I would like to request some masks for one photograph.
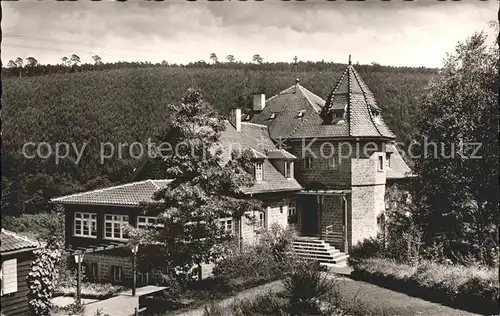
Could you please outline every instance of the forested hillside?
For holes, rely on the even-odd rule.
[[[223,114],[228,114],[230,108],[251,106],[251,92],[262,91],[269,97],[292,85],[298,76],[302,85],[325,99],[338,79],[342,70],[296,72],[288,71],[240,69],[173,67],[155,67],[151,68],[104,70],[19,78],[11,77],[3,79],[2,180],[2,213],[35,212],[50,208],[47,200],[54,196],[126,181],[139,161],[128,156],[128,147],[123,150],[123,159],[118,159],[117,153],[101,165],[99,159],[100,143],[112,142],[116,147],[120,143],[140,142],[146,144],[147,139],[160,135],[165,128],[167,103],[178,102],[189,87],[201,88],[206,100],[216,107]],[[357,69],[377,99],[387,123],[402,141],[408,142],[414,131],[413,121],[418,113],[418,99],[434,72],[427,69],[420,71],[377,71],[375,67],[361,67]],[[76,164],[75,149],[70,148],[70,157],[55,164],[54,155],[47,159],[24,159],[21,150],[26,142],[49,142],[53,149],[58,142],[74,143],[79,150],[88,142],[82,159]]]

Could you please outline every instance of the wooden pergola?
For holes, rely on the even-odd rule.
[[[94,253],[108,250],[117,249],[130,248],[133,254],[132,258],[133,280],[132,296],[135,296],[136,290],[136,256],[138,248],[138,245],[131,245],[126,243],[110,242],[110,243],[94,245],[90,245],[86,247],[69,248],[65,250],[73,255],[77,264],[77,302],[81,305],[81,265],[83,261],[84,255],[90,253]]]

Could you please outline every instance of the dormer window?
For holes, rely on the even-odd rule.
[[[375,124],[380,125],[382,124],[380,116],[380,111],[373,109],[372,110],[372,114]]]
[[[258,181],[262,181],[263,179],[263,164],[262,162],[258,162],[254,164],[255,174],[255,179]]]
[[[289,161],[285,161],[285,173],[284,173],[286,178],[289,179],[293,178],[293,162]]]
[[[342,109],[335,109],[337,110],[332,110],[330,114],[331,116],[331,122],[334,124],[338,123],[344,120],[344,110]]]
[[[271,120],[276,118],[277,114],[278,113],[273,112],[270,117],[269,119],[271,119]]]
[[[305,110],[301,110],[300,112],[299,110],[297,117],[299,118],[303,118],[305,114]]]

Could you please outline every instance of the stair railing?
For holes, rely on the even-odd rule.
[[[325,227],[325,241],[328,242],[328,238],[329,234],[333,233],[333,225],[329,225]]]

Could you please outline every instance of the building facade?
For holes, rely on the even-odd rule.
[[[264,206],[263,212],[252,214],[256,220],[250,222],[244,218],[222,218],[221,223],[242,243],[254,243],[262,229],[275,223],[295,229],[297,235],[321,240],[345,253],[354,245],[364,239],[376,236],[383,218],[386,183],[409,177],[410,170],[397,151],[394,136],[383,120],[381,110],[372,94],[350,62],[346,69],[325,101],[296,82],[293,86],[266,100],[263,94],[254,94],[252,111],[244,115],[236,108],[222,135],[223,162],[230,161],[232,150],[251,150],[254,168],[250,172],[256,179],[255,185],[243,190],[249,197],[260,199]],[[141,203],[152,202],[153,194],[170,183],[166,178],[166,164],[162,159],[145,157],[135,171],[131,183],[57,198],[51,201],[66,206],[66,247],[76,249],[107,249],[87,253],[85,259],[88,277],[97,281],[128,282],[131,278],[130,249],[108,249],[111,245],[123,245],[128,240],[121,227],[126,223],[135,227],[144,227],[155,222],[156,214],[143,214]]]
[[[39,247],[37,243],[25,237],[3,229],[2,228],[0,236],[0,253],[2,258],[1,273],[1,303],[0,310],[1,314],[6,316],[23,315],[29,314],[28,297],[27,298],[28,290],[27,277],[30,270],[30,265],[34,258],[33,251]]]

